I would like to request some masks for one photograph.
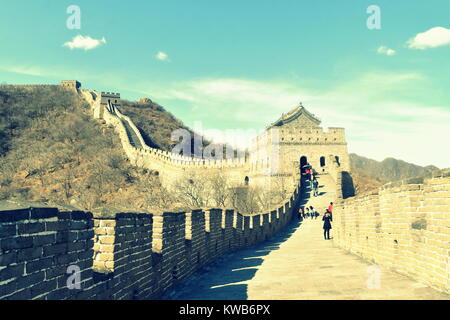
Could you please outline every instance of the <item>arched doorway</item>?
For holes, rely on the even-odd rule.
[[[326,165],[325,158],[326,157],[322,156],[320,158],[320,165],[321,167],[325,167]]]
[[[304,166],[309,163],[308,162],[308,161],[306,156],[302,156],[300,159],[300,172],[303,173],[304,173],[304,169],[303,166]]]

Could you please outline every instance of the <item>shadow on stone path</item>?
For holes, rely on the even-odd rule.
[[[178,286],[163,295],[160,299],[195,300],[244,300],[248,299],[247,292],[247,281],[251,280],[255,275],[259,267],[264,261],[264,257],[274,250],[279,250],[281,244],[291,237],[301,224],[297,219],[294,219],[286,228],[271,239],[257,245],[235,252],[224,255],[211,264],[201,269]]]

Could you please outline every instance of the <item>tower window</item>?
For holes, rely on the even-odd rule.
[[[323,167],[326,165],[325,158],[323,155],[321,158],[320,156],[320,166]]]

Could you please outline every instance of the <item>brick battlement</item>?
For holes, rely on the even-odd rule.
[[[120,213],[108,218],[97,218],[88,213],[78,211],[70,212],[60,212],[54,208],[33,208],[0,212],[0,299],[146,299],[157,298],[166,290],[223,254],[264,241],[278,232],[290,222],[296,209],[300,187],[297,187],[288,202],[277,209],[269,212],[250,216],[241,215],[233,210],[221,209],[194,210],[190,212],[166,212],[157,215],[149,214]],[[80,271],[81,289],[67,289],[68,266],[76,266]]]
[[[108,92],[101,92],[102,97],[103,96],[114,97],[120,98],[120,93]]]

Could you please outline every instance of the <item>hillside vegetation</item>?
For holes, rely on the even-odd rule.
[[[167,151],[171,151],[175,145],[179,143],[179,141],[172,141],[171,136],[174,131],[178,129],[186,129],[191,135],[191,152],[194,153],[194,137],[201,139],[200,135],[196,134],[189,128],[158,104],[148,99],[147,101],[136,102],[134,101],[122,100],[120,109],[122,113],[130,117],[139,130],[145,142],[150,147]],[[202,146],[205,146],[210,142],[203,138],[202,142]]]
[[[350,158],[351,172],[356,189],[356,193],[360,193],[372,189],[376,188],[386,183],[414,177],[429,177],[433,171],[439,170],[439,168],[432,166],[423,167],[410,163],[392,158],[387,158],[381,162],[351,153]]]
[[[51,205],[69,204],[73,207],[86,210],[141,210],[148,207],[148,198],[145,194],[145,186],[158,184],[157,179],[143,170],[132,166],[127,162],[118,137],[113,130],[93,119],[88,106],[84,100],[74,93],[57,86],[38,86],[32,87],[10,86],[0,86],[0,199],[38,201]]]

